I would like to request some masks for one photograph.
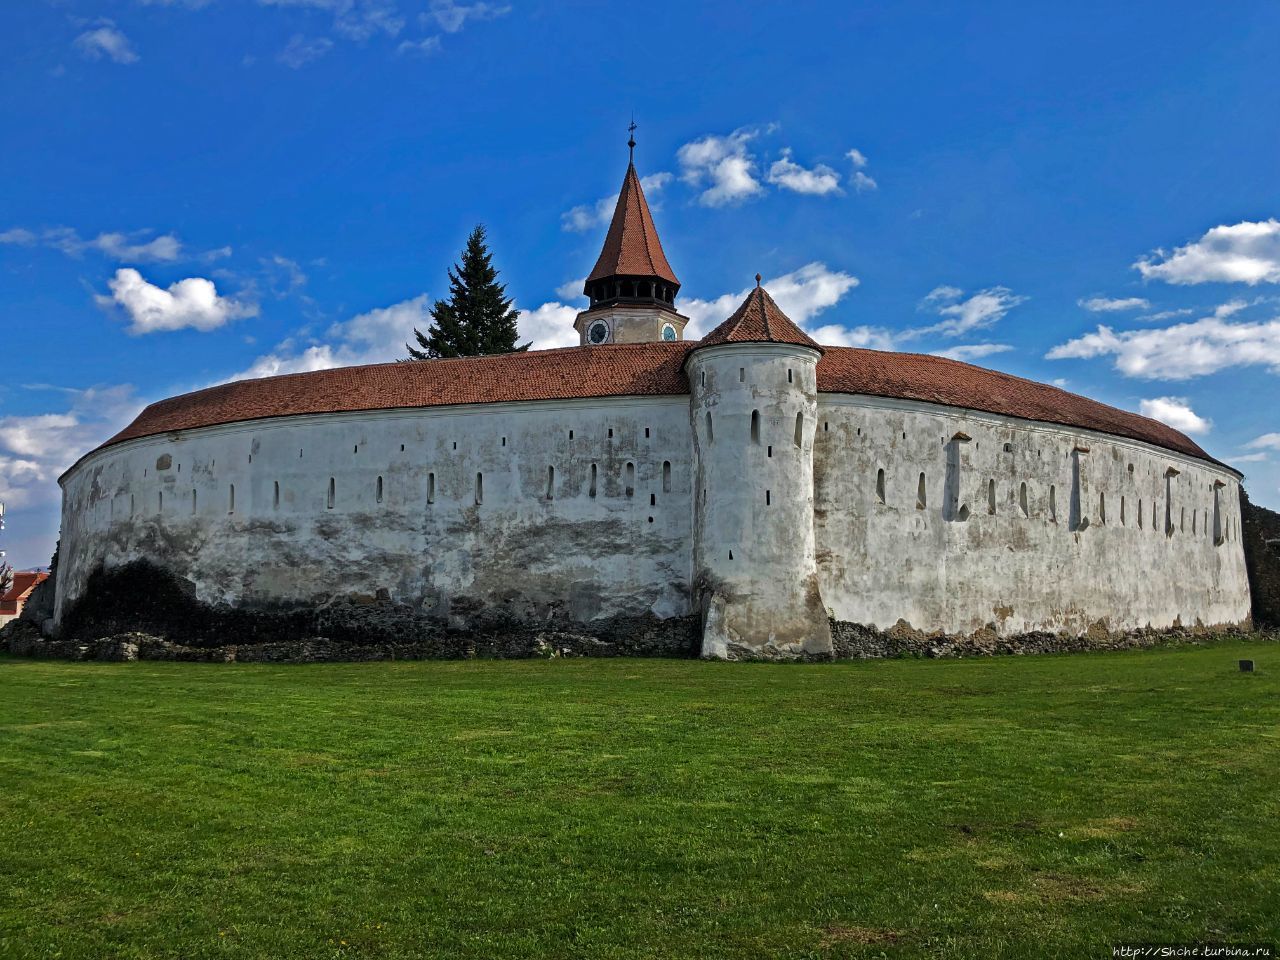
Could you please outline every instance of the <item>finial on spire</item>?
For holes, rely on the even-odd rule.
[[[761,287],[762,276],[758,271],[755,276],[756,283],[757,287]]]
[[[629,152],[629,162],[633,163],[634,157],[634,149],[636,145],[634,138],[634,132],[637,127],[633,114],[628,129],[630,134],[628,142]]]

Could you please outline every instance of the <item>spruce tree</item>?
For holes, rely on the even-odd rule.
[[[418,346],[406,344],[410,361],[526,351],[531,344],[516,346],[518,310],[512,309],[512,299],[505,297],[505,284],[497,283],[498,271],[493,267],[484,225],[477,225],[469,236],[460,261],[449,271],[450,295],[448,300],[436,300],[430,312],[432,323],[425,335],[415,328],[414,333]]]

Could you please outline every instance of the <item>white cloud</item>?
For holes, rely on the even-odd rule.
[[[1261,282],[1280,283],[1280,222],[1273,218],[1265,221],[1245,221],[1232,225],[1221,225],[1211,228],[1199,240],[1176,248],[1171,254],[1160,249],[1132,264],[1144,277],[1181,285],[1211,282],[1235,282],[1253,285]]]
[[[1159,397],[1141,400],[1139,410],[1142,415],[1162,422],[1178,430],[1191,434],[1203,434],[1210,430],[1212,422],[1196,414],[1191,408],[1187,399],[1179,397]]]
[[[441,48],[441,40],[439,36],[431,36],[415,41],[403,41],[396,50],[401,54],[414,54],[426,56],[439,52]]]
[[[586,299],[583,292],[586,282],[585,278],[579,278],[567,282],[556,288],[556,295],[565,300]]]
[[[333,48],[333,41],[327,38],[319,37],[308,38],[300,34],[294,34],[286,46],[277,56],[278,61],[294,69],[298,69],[308,63],[318,59],[328,53]]]
[[[851,178],[851,182],[858,193],[870,190],[874,190],[878,188],[877,182],[863,171],[856,171]]]
[[[868,164],[868,159],[859,149],[855,148],[849,150],[846,155],[856,169],[860,169],[865,168]]]
[[[23,228],[14,228],[0,234],[0,243],[28,246],[40,245],[55,249],[71,257],[80,257],[87,251],[97,252],[117,261],[126,263],[173,262],[183,259],[186,255],[182,242],[171,233],[149,238],[151,231],[138,231],[128,234],[117,232],[104,232],[91,239],[83,239],[75,229],[64,226],[45,228],[39,233]],[[230,255],[229,247],[205,256]]]
[[[392,37],[398,35],[405,25],[403,17],[399,15],[396,0],[257,0],[261,5],[275,7],[296,7],[324,11],[333,14],[333,30],[339,34],[358,41],[365,41],[379,32]]]
[[[701,204],[714,207],[740,202],[763,193],[764,189],[755,176],[756,166],[755,158],[747,151],[748,143],[758,135],[755,130],[738,130],[726,136],[709,135],[681,146],[677,152],[677,158],[682,168],[682,179],[694,187],[707,187],[698,197]]]
[[[118,64],[131,64],[139,59],[125,34],[116,27],[113,21],[106,19],[101,19],[90,29],[77,36],[73,42],[76,49],[85,57],[92,60],[106,58]]]
[[[799,326],[806,327],[812,318],[837,303],[860,282],[857,278],[845,272],[831,270],[822,262],[812,262],[786,274],[767,280],[763,284],[780,308]],[[729,317],[746,298],[753,284],[737,292],[724,294],[712,300],[694,299],[682,302],[677,307],[691,319],[685,331],[685,339],[699,338]],[[821,328],[833,337],[841,327],[830,326]]]
[[[769,183],[797,193],[821,196],[844,193],[840,187],[840,176],[835,170],[820,163],[809,170],[791,160],[791,149],[782,150],[782,156],[771,165],[767,178]]]
[[[573,325],[579,311],[578,307],[549,301],[533,310],[523,311],[518,321],[519,339],[523,342],[531,342],[531,349],[537,350],[579,345],[580,337]]]
[[[1273,432],[1262,435],[1245,444],[1246,448],[1253,449],[1271,450],[1280,452],[1280,433]]]
[[[390,362],[407,356],[406,343],[413,341],[413,331],[416,327],[425,333],[430,323],[430,304],[426,293],[383,308],[376,308],[329,327],[324,338],[303,345],[292,339],[282,342],[270,353],[260,356],[245,370],[228,378],[232,380],[256,378],[362,364]]]
[[[146,281],[137,270],[122,267],[108,283],[111,295],[97,295],[94,300],[104,309],[118,304],[132,321],[126,331],[134,335],[190,328],[205,331],[216,329],[231,321],[257,314],[258,309],[255,305],[219,295],[212,280],[196,277],[183,279],[163,289]]]
[[[1266,366],[1271,372],[1280,373],[1280,319],[1267,322],[1230,322],[1229,318],[1235,304],[1227,304],[1215,311],[1215,315],[1166,327],[1117,332],[1107,325],[1099,325],[1097,330],[1054,347],[1046,355],[1048,359],[1087,359],[1113,355],[1115,369],[1130,377],[1176,381],[1202,376],[1235,366]]]
[[[462,30],[468,20],[489,20],[506,15],[511,11],[511,6],[479,2],[469,5],[455,3],[451,0],[433,0],[424,18],[431,18],[445,33],[456,33]]]
[[[122,386],[60,391],[71,398],[70,408],[62,412],[0,417],[0,500],[14,508],[56,502],[61,495],[55,479],[79,457],[123,427],[141,408],[132,387]]]
[[[1144,298],[1133,297],[1127,298],[1110,298],[1098,296],[1086,299],[1079,299],[1078,305],[1091,312],[1117,312],[1150,308],[1150,302]]]
[[[562,229],[569,232],[583,232],[610,222],[620,194],[615,193],[592,204],[578,205],[561,215]],[[673,176],[670,172],[660,171],[642,178],[640,183],[652,208],[659,209],[660,205],[651,198],[672,181]]]
[[[1011,345],[996,343],[977,343],[979,344],[958,345],[932,352],[933,355],[968,362],[999,353],[1008,352],[1014,349]]]
[[[937,333],[946,336],[958,336],[976,329],[988,328],[998,322],[1013,308],[1026,301],[1027,297],[1014,294],[1008,287],[998,286],[985,289],[963,299],[965,291],[952,286],[939,286],[930,292],[921,303],[921,308],[933,310],[944,319],[939,323],[912,331],[913,336]]]
[[[1269,454],[1265,452],[1243,455],[1238,455],[1231,458],[1232,463],[1270,462]]]

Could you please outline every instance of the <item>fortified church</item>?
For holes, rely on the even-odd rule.
[[[180,577],[200,604],[243,611],[303,609],[342,594],[375,595],[455,632],[494,622],[550,628],[588,637],[665,628],[690,652],[723,658],[861,655],[848,639],[903,634],[997,637],[1007,645],[1047,634],[1089,641],[1150,628],[1245,624],[1251,607],[1240,535],[1240,474],[1162,423],[1031,381],[939,357],[820,345],[793,323],[758,283],[735,312],[700,340],[685,340],[679,281],[665,254],[634,165],[629,163],[601,254],[584,285],[590,306],[576,318],[580,347],[493,356],[351,367],[230,383],[152,404],[118,434],[65,473],[56,622],[72,612],[96,573],[143,559]]]

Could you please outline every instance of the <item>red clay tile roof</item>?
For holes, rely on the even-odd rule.
[[[150,404],[129,426],[106,442],[103,447],[131,439],[236,422],[296,415],[463,404],[628,396],[687,396],[690,388],[682,366],[689,352],[707,341],[688,341],[586,346],[481,357],[349,367],[229,383]],[[1216,463],[1192,440],[1167,425],[1044,384],[936,356],[885,352],[845,347],[827,347],[817,367],[818,391],[915,400],[1098,431],[1139,440]]]
[[[600,257],[587,279],[587,283],[614,276],[658,277],[678,287],[679,283],[665,256],[634,165],[629,164]]]
[[[41,582],[48,578],[49,574],[45,572],[33,572],[14,572],[11,588],[0,597],[0,603],[9,604],[25,601],[33,589]]]
[[[757,274],[757,285],[730,318],[703,337],[696,346],[709,346],[727,343],[750,342],[768,342],[804,345],[822,351],[821,347],[786,316],[760,284]]]

